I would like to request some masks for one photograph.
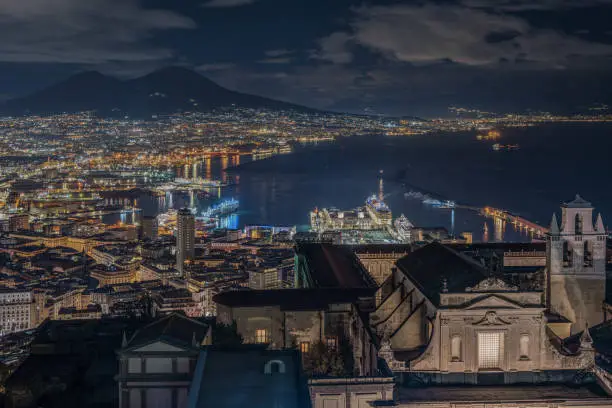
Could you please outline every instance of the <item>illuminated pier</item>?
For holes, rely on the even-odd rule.
[[[539,237],[544,236],[548,231],[548,229],[519,216],[511,213],[507,211],[490,207],[485,207],[480,210],[481,214],[487,217],[493,218],[497,221],[498,220],[510,223],[515,226],[516,229],[528,231]]]

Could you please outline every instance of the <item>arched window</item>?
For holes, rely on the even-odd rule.
[[[580,214],[576,214],[575,219],[575,234],[582,234],[583,228],[583,222],[582,215]]]
[[[522,334],[520,338],[519,346],[520,350],[519,351],[520,359],[523,360],[529,360],[529,345],[530,339],[528,334]]]
[[[589,267],[593,266],[593,245],[591,241],[588,240],[584,242],[584,255],[583,253],[584,261],[584,265],[585,267]]]
[[[264,373],[267,374],[281,373],[285,373],[285,363],[279,360],[269,360],[264,367]]]
[[[573,264],[573,251],[570,243],[564,240],[563,245],[563,265],[566,267],[571,267]]]
[[[461,337],[458,335],[454,335],[451,339],[451,361],[461,361]]]

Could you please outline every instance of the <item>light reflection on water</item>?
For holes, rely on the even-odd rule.
[[[293,174],[285,169],[281,160],[274,172],[265,173],[251,172],[247,169],[240,172],[227,172],[227,166],[251,161],[248,157],[237,159],[214,157],[195,163],[175,168],[176,178],[191,178],[220,179],[229,185],[225,187],[208,187],[203,189],[203,193],[191,192],[168,192],[161,196],[142,194],[135,200],[144,215],[153,215],[184,207],[195,208],[197,215],[223,199],[235,198],[239,200],[241,206],[238,212],[220,217],[218,224],[219,228],[240,228],[246,225],[266,224],[275,225],[296,225],[301,229],[307,228],[309,211],[315,207],[333,206],[349,209],[362,205],[365,198],[377,189],[376,172],[365,176],[360,169],[354,177],[326,177],[319,174]],[[472,232],[474,241],[500,241],[504,240],[525,241],[531,238],[528,232],[506,227],[506,223],[499,220],[487,219],[472,211],[464,209],[438,209],[424,204],[419,200],[404,198],[405,188],[395,183],[387,183],[386,199],[396,217],[403,213],[417,226],[443,227],[456,236],[464,232]],[[102,216],[105,223],[119,222],[130,224],[138,221],[138,216],[130,212]],[[132,205],[133,199],[118,197],[105,200],[108,205]],[[346,187],[353,187],[348,195]]]
[[[508,210],[542,226],[547,226],[553,211],[559,211],[559,202],[572,198],[578,192],[593,203],[604,216],[612,217],[612,190],[606,188],[608,175],[612,172],[612,162],[607,157],[608,149],[592,149],[596,145],[606,145],[602,140],[611,140],[612,126],[565,125],[523,129],[508,129],[501,131],[504,143],[521,144],[521,150],[509,152],[493,152],[490,145],[476,140],[474,133],[404,138],[369,137],[341,139],[336,143],[298,150],[293,154],[250,163],[247,157],[240,157],[241,171],[226,171],[225,167],[236,163],[236,158],[223,159],[216,157],[189,166],[188,173],[192,178],[194,171],[200,177],[226,180],[230,185],[210,192],[211,196],[190,196],[186,193],[176,193],[161,197],[137,197],[145,215],[153,215],[165,209],[193,205],[200,211],[224,198],[234,198],[240,201],[240,212],[231,222],[236,224],[308,225],[308,212],[316,207],[333,207],[351,209],[363,204],[366,197],[377,191],[379,170],[383,169],[385,176],[385,199],[396,217],[404,213],[416,226],[445,228],[459,236],[464,231],[473,232],[473,241],[530,240],[529,232],[465,209],[444,210],[425,205],[420,201],[403,197],[408,188],[393,176],[402,169],[406,174],[406,182],[437,193],[444,198],[479,207],[487,205]],[[574,162],[574,166],[550,166],[545,163],[546,157],[554,157],[557,163]],[[185,169],[176,169],[178,177],[184,177]],[[581,143],[575,143],[576,134],[580,134]]]

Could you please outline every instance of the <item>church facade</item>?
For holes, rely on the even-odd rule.
[[[610,375],[598,367],[598,355],[591,332],[610,332],[610,326],[602,330],[606,280],[605,267],[606,234],[600,214],[593,220],[593,207],[578,196],[574,201],[563,204],[560,226],[554,215],[546,243],[546,266],[538,269],[508,266],[494,272],[481,262],[453,248],[437,243],[429,244],[397,260],[395,269],[380,286],[378,307],[370,316],[371,326],[380,339],[379,355],[398,379],[406,401],[419,394],[418,387],[441,387],[438,392],[444,394],[448,387],[468,384],[478,387],[483,385],[512,386],[506,390],[520,388],[519,384],[530,384],[543,390],[552,384],[572,384],[579,388],[597,384],[602,395],[576,394],[575,399],[589,398],[589,406],[610,406],[606,393],[612,393]],[[407,402],[404,406],[423,406],[427,401],[423,400],[416,405]]]

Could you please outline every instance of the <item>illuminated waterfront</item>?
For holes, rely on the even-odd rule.
[[[602,140],[610,135],[612,126],[550,126],[505,130],[503,137],[506,143],[521,143],[521,151],[493,152],[489,145],[475,139],[474,133],[457,134],[404,139],[384,137],[341,139],[335,144],[320,148],[303,150],[289,156],[280,156],[267,161],[245,165],[239,173],[241,182],[239,187],[242,212],[241,222],[261,221],[267,223],[303,225],[309,223],[308,214],[313,208],[333,207],[350,209],[362,204],[368,195],[376,193],[378,170],[384,168],[386,201],[395,215],[404,214],[417,226],[442,226],[454,232],[473,231],[475,242],[483,238],[484,223],[488,224],[488,240],[495,240],[495,220],[482,217],[473,211],[458,209],[453,212],[447,209],[438,209],[404,197],[405,187],[391,179],[406,169],[406,179],[413,185],[441,194],[443,198],[475,206],[490,206],[508,210],[547,228],[551,212],[558,206],[558,197],[574,196],[578,192],[605,207],[612,202],[612,192],[594,187],[610,172],[610,163],[603,160],[607,152],[590,150],[595,140]],[[548,153],[557,157],[560,162],[573,160],[575,167],[565,168],[547,165],[539,159]],[[515,233],[514,226],[504,223],[502,227],[505,239],[526,240],[525,234]],[[587,139],[593,139],[592,143],[576,144],[577,133]],[[591,168],[580,166],[580,160],[594,159]],[[602,212],[612,212],[612,208],[602,208]],[[572,191],[579,185],[581,191]]]
[[[174,169],[176,177],[198,177],[223,180],[228,186],[207,188],[208,195],[185,192],[168,193],[162,196],[141,195],[138,199],[144,214],[155,214],[168,208],[193,207],[201,212],[221,199],[234,198],[240,200],[240,210],[224,223],[231,227],[249,224],[296,225],[307,228],[310,210],[317,207],[353,208],[362,204],[366,198],[377,191],[379,170],[384,168],[386,201],[396,217],[403,213],[417,226],[443,227],[457,235],[465,231],[473,232],[475,241],[500,239],[525,240],[530,238],[527,233],[514,231],[514,225],[483,217],[468,209],[441,209],[423,203],[423,199],[406,197],[405,193],[412,189],[393,179],[405,172],[405,180],[418,191],[439,193],[439,198],[479,207],[488,206],[508,210],[544,227],[548,226],[550,213],[556,207],[558,198],[576,194],[572,186],[581,185],[581,194],[603,205],[612,201],[611,192],[594,189],[594,174],[609,174],[606,162],[597,160],[595,172],[584,170],[578,165],[573,169],[554,169],[537,163],[539,156],[551,150],[561,161],[576,158],[575,133],[594,139],[606,138],[612,128],[607,126],[564,125],[505,130],[503,137],[506,143],[522,143],[522,150],[514,152],[493,152],[489,145],[477,140],[474,133],[423,136],[412,138],[373,137],[343,138],[332,144],[299,148],[295,153],[253,163],[244,155],[238,170],[228,170],[235,162],[218,157]],[[545,191],[540,190],[544,177],[554,181]],[[588,151],[591,156],[605,153]],[[110,215],[108,219],[117,220],[118,215]],[[532,171],[534,165],[538,165],[538,173]],[[593,182],[581,183],[582,178]],[[441,138],[445,147],[439,147]]]

